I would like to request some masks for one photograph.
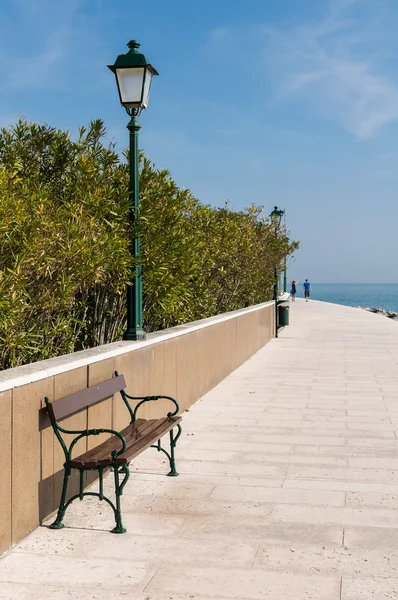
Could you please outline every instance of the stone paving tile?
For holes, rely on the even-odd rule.
[[[341,600],[398,600],[398,578],[389,578],[391,579],[379,578],[375,579],[370,577],[362,578],[355,578],[343,577],[341,592]]]
[[[188,594],[195,593],[199,590],[206,596],[219,594],[227,598],[258,600],[266,598],[282,598],[286,600],[339,600],[340,582],[339,577],[325,577],[310,575],[298,575],[290,573],[266,572],[260,569],[245,570],[239,569],[218,569],[192,568],[185,570],[184,577],[179,577],[180,573],[178,566],[164,564],[155,575],[147,587],[147,591],[164,590]]]
[[[204,440],[200,438],[192,442],[191,449],[198,450],[204,449],[205,450],[221,450],[256,453],[259,452],[266,453],[268,457],[271,454],[293,454],[293,445],[275,444],[265,444],[245,442],[229,442],[213,440]]]
[[[224,541],[189,538],[176,539],[135,536],[129,533],[123,536],[113,536],[109,539],[104,539],[104,533],[102,538],[85,551],[85,557],[90,558],[103,558],[120,556],[127,557],[132,561],[149,561],[157,563],[165,561],[169,562],[171,558],[176,564],[187,565],[191,564],[226,567],[246,567],[250,568],[254,560],[258,547],[257,543],[248,543],[243,540],[232,545]]]
[[[268,443],[275,443],[279,444],[283,443],[296,445],[297,444],[310,445],[319,446],[320,439],[316,436],[304,435],[277,435],[261,434],[255,433],[257,434],[247,435],[246,441],[251,442]],[[326,445],[334,445],[339,446],[344,444],[345,440],[343,436],[338,437],[336,436],[332,436],[329,431],[329,437],[323,436],[321,442]]]
[[[195,595],[183,596],[176,594],[148,593],[137,593],[137,591],[131,591],[127,588],[121,589],[102,589],[97,587],[75,588],[71,587],[65,588],[61,588],[52,586],[48,586],[37,600],[112,600],[116,599],[133,600],[222,600],[224,599],[209,596],[205,598],[201,595]]]
[[[352,481],[378,481],[388,483],[398,483],[398,471],[392,471],[387,469],[367,468],[341,467],[331,467],[327,466],[323,467],[299,465],[289,465],[287,475],[290,478],[339,479],[337,480],[346,479]]]
[[[260,518],[265,521],[269,520],[273,507],[272,503],[262,502],[255,502],[223,501],[196,499],[191,499],[159,498],[152,496],[141,496],[132,502],[127,501],[124,506],[124,513],[126,517],[124,520],[126,527],[129,523],[129,517],[131,513],[139,515],[162,515],[166,521],[169,516],[184,516],[188,522],[193,517],[199,515],[206,516],[210,519],[221,518],[221,516],[228,516],[231,518],[240,519],[248,517]],[[249,488],[252,489],[266,489],[264,488]],[[134,531],[130,527],[129,530]]]
[[[213,484],[201,482],[203,483],[192,483],[186,482],[181,479],[173,481],[173,478],[165,477],[157,477],[157,479],[152,481],[135,478],[133,480],[132,490],[135,495],[149,494],[154,494],[158,497],[164,496],[169,497],[171,491],[174,497],[191,498],[202,498],[207,497],[214,488]]]
[[[302,420],[305,422],[318,423],[322,423],[322,427],[325,427],[324,423],[331,423],[335,424],[335,428],[338,428],[337,424],[342,423],[351,424],[364,424],[362,423],[370,424],[381,423],[379,424],[387,423],[391,423],[392,419],[390,418],[389,413],[385,412],[383,416],[378,414],[371,416],[370,415],[364,416],[330,415],[321,416],[317,415],[305,414]]]
[[[366,429],[366,431],[387,431],[391,430],[394,431],[398,428],[396,424],[383,421],[385,422],[377,422],[369,423],[371,422],[363,423],[357,423],[351,422],[347,424],[348,430],[362,430]]]
[[[332,524],[351,525],[398,528],[398,511],[384,510],[372,508],[341,508],[310,506],[289,506],[280,504],[274,507],[272,514],[272,522],[299,522],[319,524]]]
[[[82,529],[70,529],[66,528],[62,531],[62,535],[54,535],[54,531],[46,527],[40,527],[30,534],[14,548],[14,552],[19,553],[36,553],[45,555],[48,554],[60,554],[66,556],[77,556],[83,553],[86,547],[91,545],[93,541],[93,532]]]
[[[353,430],[340,428],[333,431],[336,435],[348,439],[385,439],[395,441],[396,437],[393,430],[366,430],[366,423],[361,423],[361,430]],[[312,435],[317,438],[331,435],[331,431],[322,427],[311,429],[304,427],[299,430],[299,434],[308,435]]]
[[[371,437],[373,438],[347,438],[347,445],[355,447],[361,446],[374,448],[379,447],[397,449],[398,447],[398,439],[378,439]]]
[[[347,460],[345,457],[337,456],[327,456],[321,455],[311,456],[303,454],[268,454],[264,451],[255,453],[253,452],[240,452],[236,458],[237,464],[250,462],[266,464],[267,463],[294,464],[311,465],[311,464],[320,465],[324,465],[347,466]]]
[[[184,459],[189,460],[200,460],[218,462],[234,462],[237,458],[239,454],[236,449],[231,451],[219,450],[196,449],[192,447],[189,448],[184,451]]]
[[[181,459],[177,464],[178,471],[182,475],[186,472],[205,473],[214,474],[219,473],[223,473],[227,475],[233,475],[250,476],[262,478],[279,478],[284,476],[288,465],[264,465],[253,463],[242,463],[241,465],[228,463],[220,463],[209,461],[193,461]]]
[[[398,458],[390,458],[385,456],[369,457],[371,456],[365,458],[361,457],[349,457],[348,462],[349,466],[353,467],[366,468],[381,469],[385,469],[398,470]]]
[[[289,421],[276,419],[265,417],[257,420],[256,427],[285,428],[293,429],[295,431],[303,429],[308,429],[315,430],[320,429],[322,430],[329,429],[335,430],[348,429],[344,420],[338,422],[328,421],[323,421],[315,420],[315,422],[305,419],[294,421]],[[388,423],[390,428],[395,427],[390,423]]]
[[[245,502],[265,502],[285,504],[303,505],[332,506],[345,506],[345,496],[344,492],[336,491],[326,491],[302,490],[282,488],[268,489],[260,487],[255,487],[245,488],[241,486],[218,485],[210,495],[210,499],[224,500]]]
[[[261,543],[265,541],[279,545],[290,545],[296,543],[299,538],[301,544],[331,545],[342,544],[343,536],[343,525],[333,524],[294,522],[287,523],[267,521],[257,518],[243,518],[238,520],[222,517],[217,518],[198,516],[190,521],[190,523],[181,537],[206,538],[214,536],[218,539],[230,540],[230,544],[243,539]]]
[[[380,554],[389,554],[389,551],[396,551],[398,548],[398,530],[393,528],[381,527],[368,527],[366,526],[360,527],[349,526],[344,528],[344,537],[343,544],[350,549],[360,549],[365,550],[370,549],[375,550],[379,550]]]
[[[26,584],[55,584],[77,586],[103,585],[110,587],[118,587],[127,586],[132,590],[142,591],[154,575],[159,567],[160,563],[152,563],[140,561],[134,561],[134,569],[129,560],[119,558],[115,559],[110,558],[104,559],[97,558],[93,559],[69,557],[61,555],[33,554],[24,554],[11,552],[3,558],[0,564],[0,582],[19,583],[22,577]]]
[[[42,599],[42,593],[45,588],[44,585],[29,585],[16,583],[0,582],[0,600],[36,600],[39,596],[39,594]]]
[[[380,494],[398,494],[398,485],[386,483],[361,482],[345,480],[346,481],[314,479],[285,479],[283,485],[284,488],[296,489],[331,490],[337,490],[349,492],[362,492]]]
[[[385,493],[361,492],[357,491],[353,492],[348,492],[346,495],[346,506],[359,507],[363,506],[367,507],[386,508],[392,510],[398,510],[398,489],[395,493],[389,493],[387,490]]]
[[[250,431],[252,427],[256,425],[258,418],[259,417],[251,418],[230,417],[226,417],[221,414],[205,415],[195,415],[198,425],[205,427],[210,427],[213,429],[219,426],[214,423],[219,421],[223,431],[227,431],[227,427],[237,428],[237,422],[239,422],[239,428],[241,426],[246,428],[246,430]]]
[[[360,458],[365,457],[378,459],[378,457],[393,458],[391,457],[398,458],[398,444],[393,443],[392,447],[390,443],[386,448],[385,445],[381,446],[374,446],[354,447],[346,445],[342,446],[320,446],[294,445],[294,455],[324,456],[336,456],[334,457],[343,456],[349,458]]]
[[[259,548],[254,563],[254,568],[261,567],[271,570],[324,575],[346,575],[357,576],[365,573],[369,576],[376,577],[396,577],[398,570],[398,552],[381,553],[371,548],[355,549],[339,546],[305,546],[298,544],[283,547],[262,543]]]
[[[191,481],[195,483],[204,482],[215,486],[219,484],[232,485],[238,485],[247,487],[251,486],[273,488],[281,488],[284,483],[285,479],[259,478],[255,478],[221,474],[193,473],[184,474],[183,480],[186,484]],[[157,481],[159,478],[159,473],[155,472],[146,472],[142,471],[134,474],[135,478]],[[182,481],[182,476],[179,480]]]
[[[208,428],[203,431],[198,432],[196,429],[194,433],[186,432],[185,431],[185,435],[189,435],[191,440],[213,440],[237,442],[246,441],[249,434],[245,434],[237,429],[226,431],[228,432],[214,430],[210,430]],[[184,455],[180,453],[180,457]],[[145,461],[147,457],[143,458]]]

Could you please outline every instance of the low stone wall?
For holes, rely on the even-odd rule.
[[[0,490],[0,555],[38,526],[42,520],[57,509],[62,481],[64,456],[43,409],[45,396],[55,400],[110,378],[115,370],[125,376],[129,392],[134,395],[166,394],[177,398],[182,412],[274,337],[274,302],[263,304],[149,335],[145,342],[120,342],[0,372],[0,447],[1,467]],[[101,427],[120,429],[128,424],[128,415],[121,398],[117,395],[62,422],[65,427],[78,429]],[[148,404],[142,416],[151,417],[163,416],[168,410],[168,404],[160,402]],[[80,440],[76,448],[75,456],[104,440],[104,436]],[[76,493],[77,480],[70,487],[70,493]]]

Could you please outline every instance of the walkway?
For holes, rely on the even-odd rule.
[[[183,418],[185,436],[178,450],[180,478],[172,479],[161,476],[168,468],[157,454],[146,453],[134,466],[140,471],[131,478],[123,498],[127,534],[118,537],[107,532],[112,526],[112,512],[103,504],[96,512],[89,500],[75,506],[67,513],[65,531],[38,529],[0,561],[0,599],[15,600],[114,600],[120,598],[139,600],[261,600],[398,600],[398,398],[397,394],[398,324],[378,315],[322,303],[297,301],[292,307],[291,326],[201,400]]]

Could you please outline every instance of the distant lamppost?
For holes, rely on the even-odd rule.
[[[276,265],[274,274],[275,276],[274,290],[275,310],[275,337],[278,337],[278,308],[279,286],[279,271]],[[279,210],[276,205],[270,216],[275,229],[275,238],[277,238],[279,231],[283,215],[285,214],[285,210]]]
[[[108,65],[109,69],[115,74],[120,100],[130,118],[128,126],[130,141],[130,159],[129,163],[130,175],[129,198],[129,219],[131,231],[139,217],[139,184],[138,161],[138,133],[141,127],[137,118],[143,109],[147,109],[152,77],[159,74],[156,70],[139,51],[140,44],[136,41],[131,41],[127,44],[129,51],[125,54],[119,55],[113,65]],[[142,270],[140,262],[140,239],[138,233],[132,238],[130,250],[134,261],[131,276],[131,282],[127,287],[127,327],[123,340],[143,340],[147,338],[142,326]]]
[[[284,285],[283,283],[284,290],[283,290],[286,294],[287,290],[287,256],[285,253],[284,262]],[[283,210],[285,219],[284,218],[285,232],[286,230],[286,212],[284,211]]]

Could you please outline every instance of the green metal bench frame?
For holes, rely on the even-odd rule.
[[[116,525],[111,533],[123,533],[127,530],[123,526],[122,520],[120,499],[130,474],[129,464],[131,457],[126,464],[117,464],[117,459],[128,449],[128,445],[122,433],[113,429],[101,428],[78,430],[69,430],[61,426],[57,419],[57,404],[63,406],[60,410],[61,418],[65,418],[108,398],[116,392],[120,393],[130,415],[130,426],[137,421],[137,413],[140,407],[148,402],[166,398],[175,405],[174,411],[167,414],[167,418],[172,422],[177,421],[169,431],[170,441],[170,454],[162,447],[160,438],[149,447],[155,448],[166,455],[170,464],[170,471],[167,476],[178,476],[175,463],[175,446],[183,430],[179,424],[180,418],[174,419],[179,411],[179,404],[173,397],[163,395],[147,396],[132,396],[126,393],[124,389],[126,385],[124,376],[115,371],[115,377],[112,379],[52,403],[47,396],[45,402],[52,427],[65,455],[64,472],[64,477],[60,503],[56,519],[49,527],[53,529],[60,529],[64,527],[63,520],[66,510],[75,499],[83,500],[83,496],[93,496],[105,501],[113,508]],[[105,433],[111,434],[120,440],[122,448],[111,452],[111,464],[105,466],[79,467],[71,465],[73,450],[79,440],[86,437],[99,435]],[[103,486],[103,472],[110,468],[114,471],[116,505],[104,495]],[[98,471],[99,487],[99,492],[84,491],[84,471]],[[79,492],[66,501],[68,484],[72,469],[80,470]],[[61,434],[76,435],[68,447]],[[82,405],[77,410],[75,405],[69,413],[65,406],[68,402]],[[139,401],[133,410],[128,400]],[[174,436],[173,429],[175,425],[179,432]]]

